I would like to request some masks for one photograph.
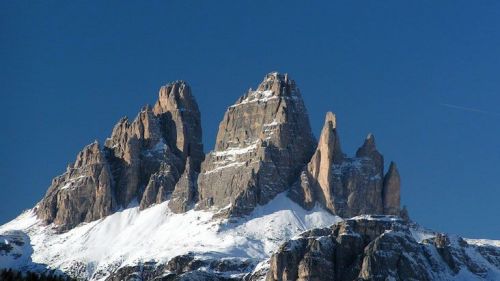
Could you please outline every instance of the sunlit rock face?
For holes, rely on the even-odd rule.
[[[341,149],[339,137],[336,126],[336,116],[329,111],[326,116],[321,135],[316,150],[311,159],[300,175],[299,179],[295,182],[290,191],[289,196],[304,207],[310,209],[318,203],[332,212],[342,217],[350,217],[362,214],[386,214],[399,215],[400,209],[400,179],[396,166],[393,162],[384,178],[384,162],[383,157],[376,148],[374,135],[369,134],[362,145],[358,150],[355,158],[349,158],[345,156]]]
[[[300,93],[294,81],[289,78],[287,74],[269,73],[256,90],[250,90],[233,105],[228,108],[220,125],[214,150],[208,154],[204,162],[198,179],[199,193],[198,208],[225,208],[224,213],[229,215],[246,214],[259,204],[265,204],[277,194],[287,189],[297,176],[299,171],[307,162],[314,151],[315,141],[311,131],[307,112]]]

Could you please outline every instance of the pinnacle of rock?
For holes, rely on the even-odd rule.
[[[396,164],[392,161],[384,178],[383,194],[384,210],[384,214],[399,215],[400,213],[400,176]]]
[[[191,93],[191,89],[187,83],[183,81],[175,81],[160,88],[158,101],[155,105],[153,110],[156,115],[161,116],[167,127],[167,138],[173,142],[173,143],[182,154],[185,160],[189,155],[193,160],[193,168],[198,171],[201,162],[204,158],[203,146],[201,140],[202,133],[201,124],[201,118],[197,103]]]
[[[384,182],[383,175],[383,157],[376,149],[374,136],[369,133],[362,147],[357,150],[356,158],[347,158],[341,151],[339,138],[336,128],[336,119],[334,114],[329,112],[326,116],[325,121],[316,151],[296,182],[289,191],[289,196],[304,207],[309,209],[315,206],[316,202],[337,215],[344,217],[350,217],[362,214],[396,214],[399,210],[399,176],[393,164]]]
[[[382,154],[379,153],[376,147],[375,138],[373,134],[369,133],[366,138],[362,146],[358,149],[356,153],[356,157],[361,158],[368,158],[372,160],[379,171],[381,176],[383,175],[384,165],[384,160]]]

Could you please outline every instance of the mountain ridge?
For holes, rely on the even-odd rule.
[[[54,179],[47,193],[37,207],[37,215],[48,224],[55,223],[61,231],[66,231],[83,222],[88,222],[105,217],[135,201],[144,209],[174,197],[170,202],[170,208],[175,212],[184,212],[191,208],[224,210],[223,216],[238,216],[250,213],[256,206],[265,204],[278,194],[294,186],[296,190],[290,192],[291,198],[306,207],[315,203],[302,201],[317,200],[333,213],[345,217],[366,213],[384,213],[397,214],[399,210],[399,180],[392,180],[393,206],[385,208],[382,197],[384,172],[382,155],[376,150],[374,139],[371,133],[352,161],[341,152],[334,113],[327,113],[326,121],[319,144],[313,135],[308,115],[297,84],[286,74],[272,72],[267,74],[255,90],[251,89],[228,108],[220,124],[214,149],[205,155],[203,151],[201,121],[201,115],[196,101],[187,82],[178,80],[161,87],[158,94],[158,99],[153,107],[144,106],[132,122],[126,117],[120,119],[101,148],[97,142],[84,148],[75,161],[64,174]],[[317,175],[302,175],[300,178],[308,177],[307,182],[299,183],[299,172],[307,165],[322,172]],[[333,170],[329,167],[334,164],[341,166],[346,164],[355,168],[346,170]],[[320,195],[317,187],[304,185],[316,181],[323,191]],[[321,150],[316,147],[323,147],[323,154],[331,154],[332,160],[321,157]],[[331,130],[334,137],[334,144],[326,136]],[[314,164],[315,158],[321,159],[321,163]],[[305,193],[310,193],[308,198],[301,198]],[[342,191],[333,194],[342,185]],[[352,208],[360,204],[365,207]],[[305,189],[300,192],[298,185]],[[345,174],[352,174],[345,179]]]

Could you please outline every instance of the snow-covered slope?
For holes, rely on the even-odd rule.
[[[174,257],[189,253],[208,258],[233,258],[252,259],[256,262],[267,259],[283,242],[310,228],[327,226],[342,220],[319,207],[307,212],[281,193],[267,205],[256,208],[250,216],[233,220],[221,220],[213,219],[213,213],[208,211],[197,211],[193,210],[180,214],[174,214],[168,208],[168,201],[142,211],[137,207],[126,209],[94,222],[83,224],[65,233],[58,234],[51,225],[45,226],[38,220],[32,210],[27,211],[14,220],[0,227],[0,235],[13,234],[24,235],[25,248],[18,251],[25,255],[3,257],[2,264],[13,264],[16,268],[36,269],[35,264],[44,264],[50,268],[57,269],[75,276],[97,280],[105,279],[109,273],[120,267],[148,262],[163,263]]]

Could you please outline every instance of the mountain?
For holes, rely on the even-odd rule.
[[[271,257],[265,280],[407,280],[500,280],[500,244],[492,245],[483,245],[474,241],[440,233],[424,232],[417,227],[396,217],[371,216],[365,215],[346,220],[327,228],[309,230],[280,246],[279,250]],[[258,280],[264,273],[253,273]]]
[[[383,155],[377,150],[374,136],[370,133],[352,158],[342,151],[336,116],[328,111],[319,140],[313,136],[308,115],[299,87],[288,75],[273,72],[267,74],[255,90],[251,89],[227,109],[221,122],[213,150],[205,155],[203,149],[200,111],[189,86],[185,81],[176,81],[161,87],[155,105],[143,107],[134,120],[120,119],[103,145],[95,142],[85,147],[63,174],[54,178],[44,198],[34,207],[0,228],[0,268],[10,268],[25,272],[49,272],[83,280],[442,280],[500,280],[500,242],[465,239],[428,230],[409,220],[406,209],[400,207],[401,177],[394,161],[385,170]]]
[[[251,90],[243,96],[233,105],[228,108],[220,125],[214,151],[210,152],[202,165],[202,171],[198,180],[200,199],[199,208],[208,208],[223,209],[226,215],[238,215],[247,214],[258,205],[266,204],[279,193],[285,191],[293,181],[297,173],[311,157],[315,141],[311,130],[307,113],[300,92],[295,83],[285,74],[269,73],[255,91]]]

